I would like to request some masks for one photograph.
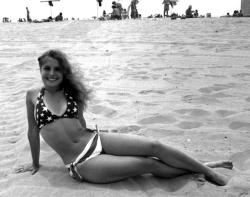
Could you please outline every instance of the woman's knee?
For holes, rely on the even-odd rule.
[[[160,154],[158,153],[162,151],[164,145],[159,141],[157,140],[153,140],[149,142],[149,147],[150,155],[153,156],[157,157],[157,155]]]

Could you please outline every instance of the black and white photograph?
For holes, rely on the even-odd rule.
[[[216,197],[250,197],[250,25],[250,0],[47,0],[0,0],[0,132],[0,197],[149,197]]]

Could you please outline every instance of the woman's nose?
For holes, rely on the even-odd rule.
[[[53,75],[54,75],[55,72],[53,68],[51,70],[50,68],[50,73],[48,74]]]

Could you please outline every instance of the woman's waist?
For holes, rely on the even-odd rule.
[[[78,156],[83,150],[85,147],[87,143],[77,143],[75,144],[64,144],[68,147],[65,149],[66,148],[61,148],[59,147],[55,148],[55,151],[59,154],[63,161],[65,165],[71,163],[75,161],[75,160]]]
[[[63,161],[65,165],[71,163],[75,161],[77,157],[81,154],[86,147],[89,142],[90,142],[92,137],[94,137],[95,134],[93,132],[92,135],[87,137],[85,137],[77,142],[78,143],[70,143],[63,145],[63,147],[61,148],[57,148],[56,152],[59,154]],[[64,148],[67,147],[66,149]]]
[[[75,131],[71,131],[71,133],[67,133],[70,131],[60,130],[52,130],[44,132],[41,133],[41,134],[43,138],[49,146],[55,150],[61,157],[63,160],[65,164],[72,162],[82,151],[91,138],[94,134],[94,132],[87,131],[86,129],[82,128],[83,129],[78,129]]]

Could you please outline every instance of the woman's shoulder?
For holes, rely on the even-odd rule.
[[[26,100],[28,101],[32,101],[30,102],[35,103],[36,100],[38,95],[41,90],[41,88],[35,88],[27,90],[26,95]]]

